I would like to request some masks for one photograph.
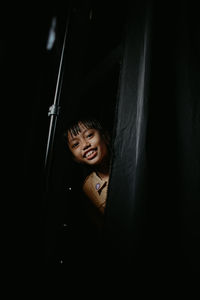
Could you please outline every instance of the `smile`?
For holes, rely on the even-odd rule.
[[[85,159],[86,158],[89,159],[89,160],[94,158],[95,157],[97,153],[97,149],[92,149],[88,151],[84,154]]]

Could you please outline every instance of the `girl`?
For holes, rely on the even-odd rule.
[[[110,164],[111,153],[110,148],[110,136],[106,130],[102,126],[98,120],[94,118],[79,118],[78,120],[74,121],[69,124],[65,133],[65,138],[66,138],[68,147],[73,156],[73,158],[76,162],[86,166],[89,172],[89,173],[83,181],[82,186],[83,191],[85,194],[91,201],[101,214],[104,214],[106,203],[107,193],[109,180]]]

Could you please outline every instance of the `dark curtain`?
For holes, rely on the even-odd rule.
[[[119,94],[116,111],[114,134],[114,151],[106,215],[105,234],[105,240],[108,262],[112,261],[116,269],[120,266],[126,267],[133,272],[155,272],[160,275],[171,274],[186,274],[199,272],[200,206],[199,202],[200,196],[199,182],[200,178],[200,132],[199,115],[200,111],[199,100],[200,93],[199,64],[200,55],[199,22],[197,8],[187,0],[177,3],[139,2],[129,7],[129,14],[123,62],[120,75]]]
[[[142,238],[145,212],[146,179],[146,151],[145,147],[147,120],[147,112],[149,81],[149,76],[150,26],[151,11],[142,3],[129,7],[124,54],[120,76],[119,97],[116,110],[114,141],[114,148],[111,177],[107,205],[106,216],[105,237],[111,251],[110,255],[115,258],[117,262],[130,263],[140,247],[139,242]]]

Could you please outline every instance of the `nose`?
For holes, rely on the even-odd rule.
[[[83,143],[83,150],[85,150],[90,147],[90,145],[89,141],[85,140]]]

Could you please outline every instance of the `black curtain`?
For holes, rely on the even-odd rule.
[[[108,245],[108,257],[117,261],[117,267],[120,263],[128,265],[134,260],[138,263],[137,253],[141,250],[140,242],[143,238],[143,230],[145,219],[147,187],[146,178],[146,147],[147,113],[149,90],[149,71],[150,49],[151,19],[151,8],[142,2],[128,7],[128,16],[124,52],[120,77],[118,102],[116,108],[116,113],[114,133],[114,149],[110,182],[106,213],[105,238]]]
[[[158,276],[169,274],[173,276],[192,273],[197,274],[199,270],[200,204],[200,191],[199,187],[200,173],[199,155],[200,151],[199,98],[200,91],[199,66],[199,20],[196,7],[188,1],[173,3],[143,2],[139,1],[129,7],[126,42],[120,78],[119,94],[116,111],[114,141],[114,151],[106,214],[105,237],[105,243],[108,253],[108,259],[117,270],[120,265],[136,274],[140,271],[150,274],[155,271]]]

